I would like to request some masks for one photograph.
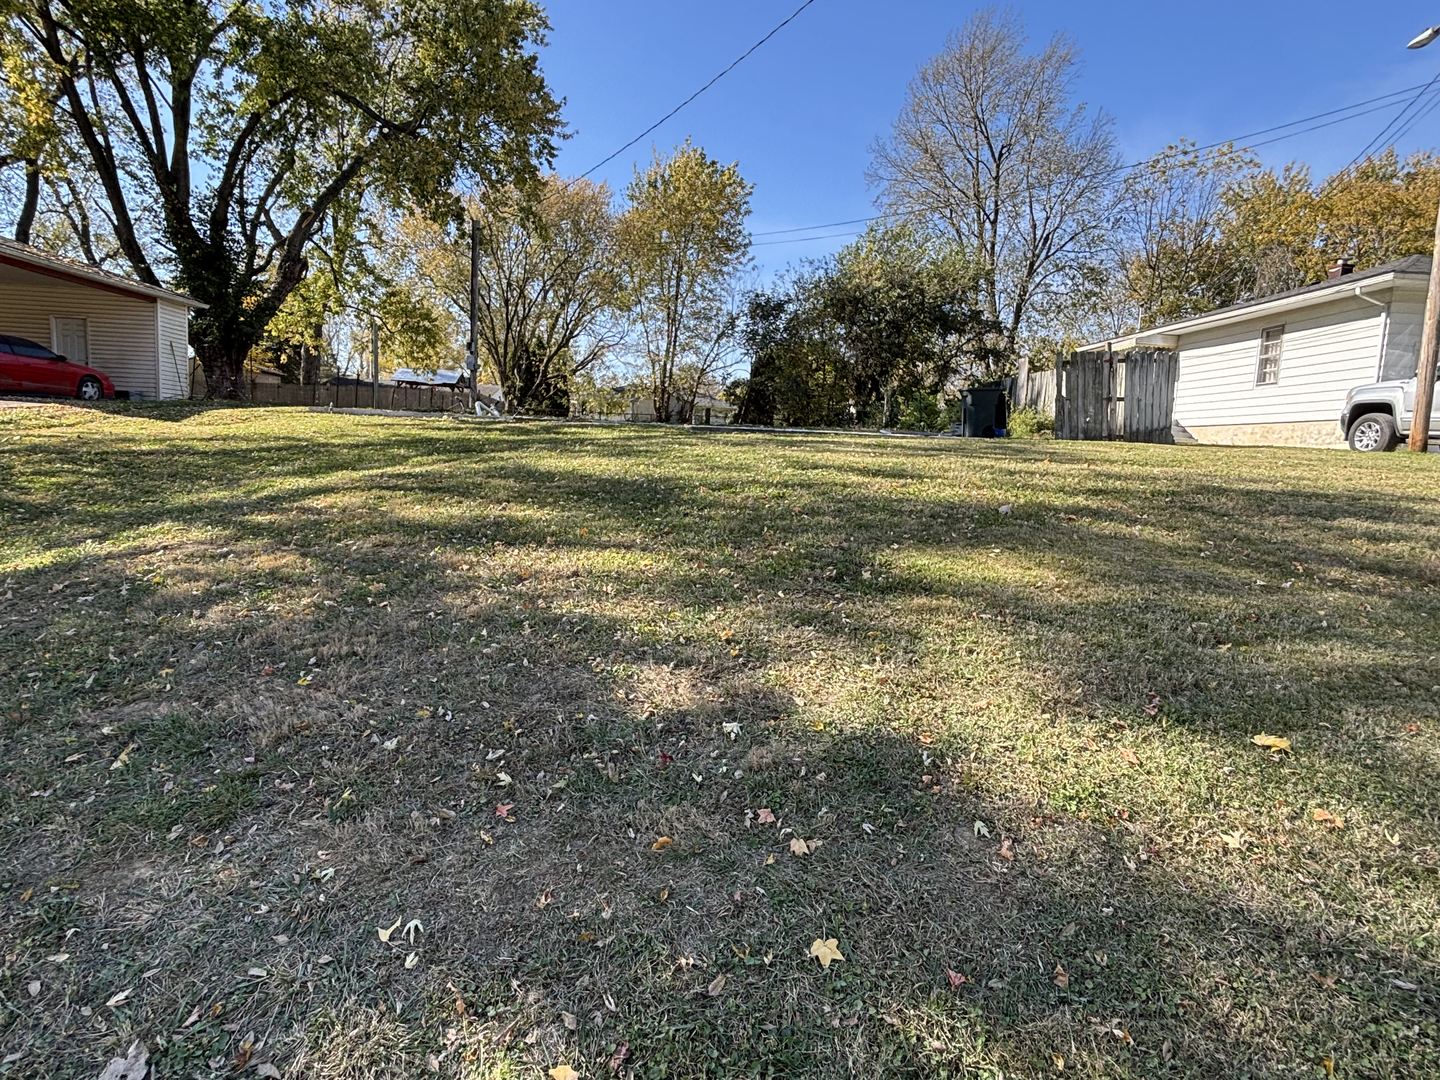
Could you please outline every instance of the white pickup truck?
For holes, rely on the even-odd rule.
[[[1340,432],[1353,450],[1368,452],[1388,451],[1402,439],[1408,438],[1413,418],[1417,380],[1413,377],[1406,380],[1392,380],[1363,385],[1349,390],[1339,420]],[[1433,440],[1440,436],[1440,407],[1432,410],[1429,438]],[[1436,405],[1440,406],[1440,386],[1437,384]]]

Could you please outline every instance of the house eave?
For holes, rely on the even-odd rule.
[[[183,305],[192,309],[205,309],[208,305],[183,294],[75,265],[69,262],[46,257],[43,253],[26,250],[18,245],[10,244],[0,251],[0,264],[116,294],[157,301],[162,300]]]
[[[1408,273],[1389,272],[1352,282],[1341,279],[1329,287],[1256,302],[1242,307],[1230,308],[1154,328],[1135,334],[1092,342],[1081,347],[1080,351],[1124,350],[1139,347],[1176,348],[1182,335],[1223,327],[1261,317],[1274,316],[1355,295],[1368,295],[1387,289],[1414,286],[1423,290],[1428,282],[1428,275]]]

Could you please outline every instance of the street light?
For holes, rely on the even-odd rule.
[[[1440,26],[1428,28],[1414,38],[1408,43],[1407,48],[1412,49],[1417,49],[1422,48],[1430,43],[1440,36]]]
[[[1432,262],[1417,369],[1414,407],[1408,444],[1412,452],[1422,453],[1427,452],[1437,367],[1437,333],[1440,329],[1440,271],[1435,262],[1440,256],[1440,211],[1437,211],[1435,237],[1432,249]],[[1410,41],[1408,47],[1412,49],[1422,48],[1440,37],[1440,27],[1430,27]]]

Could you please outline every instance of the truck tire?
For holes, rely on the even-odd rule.
[[[1348,434],[1348,444],[1352,450],[1364,452],[1382,452],[1392,450],[1396,444],[1396,430],[1393,417],[1385,413],[1370,413],[1361,416],[1351,425]]]

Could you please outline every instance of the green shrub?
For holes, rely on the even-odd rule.
[[[1041,438],[1054,436],[1054,416],[1035,409],[1021,408],[1009,412],[1007,432],[1009,436],[1015,438]]]

